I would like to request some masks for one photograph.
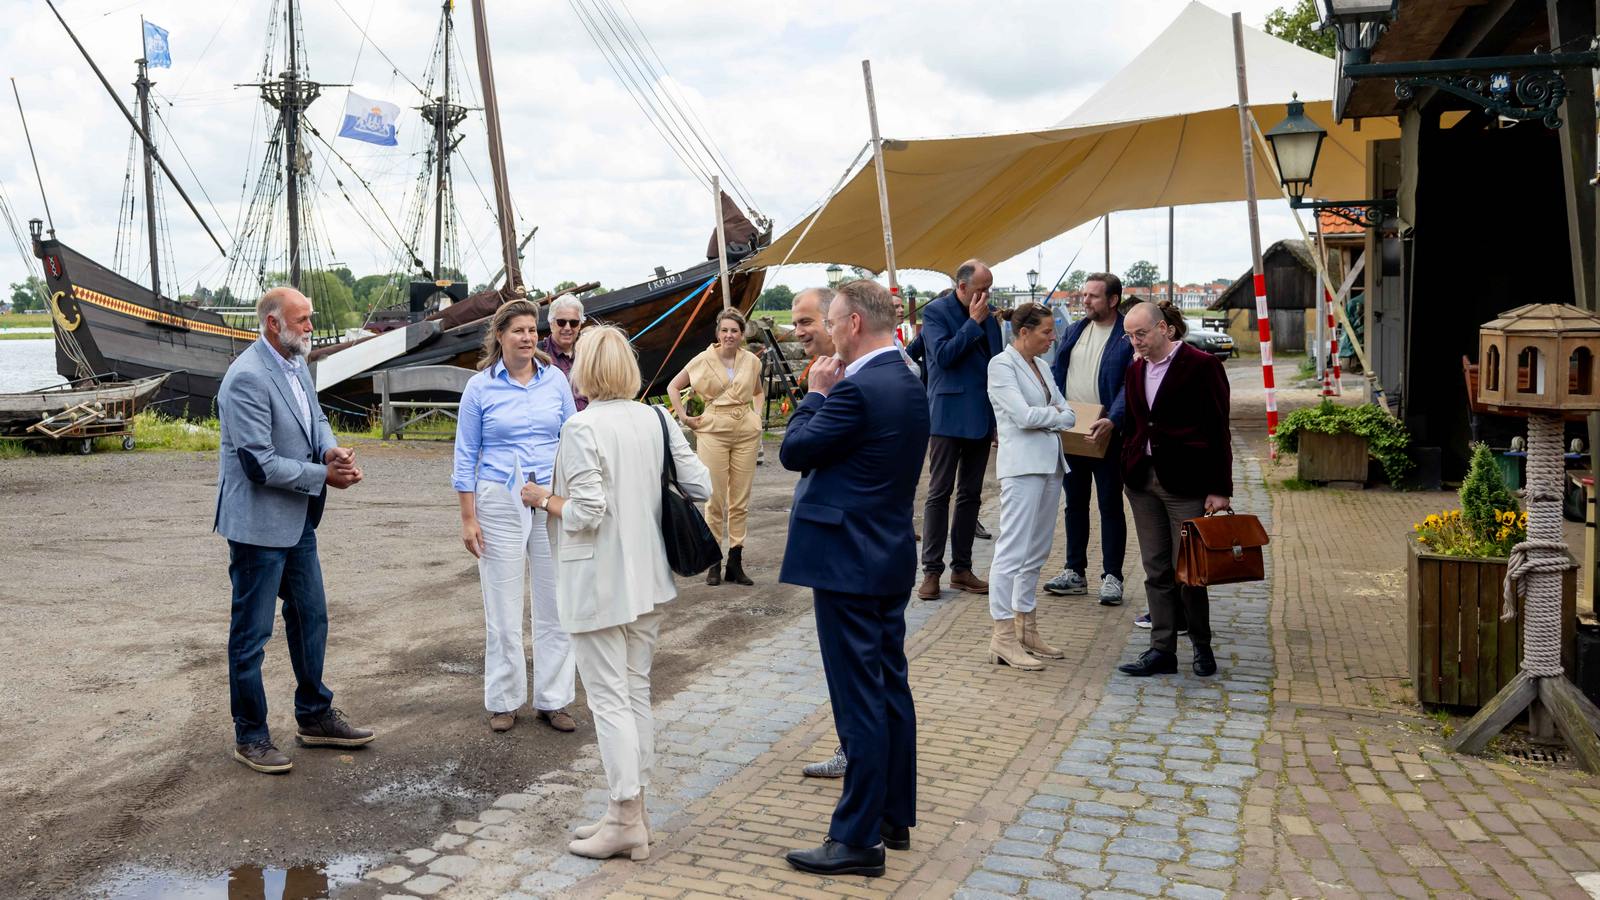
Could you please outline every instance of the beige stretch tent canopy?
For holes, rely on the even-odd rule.
[[[1039,132],[887,142],[884,149],[897,267],[950,272],[970,257],[1001,261],[1107,212],[1245,199],[1231,20],[1194,1],[1137,57],[1057,127]],[[1335,126],[1330,105],[1335,79],[1333,60],[1247,27],[1244,36],[1251,108],[1265,130],[1283,118],[1292,93],[1298,92],[1310,116],[1328,131],[1309,196],[1346,200],[1365,197],[1365,141],[1398,137],[1398,128],[1389,120],[1366,119],[1359,134],[1348,122]],[[829,202],[802,245],[789,254],[810,218],[809,214],[750,262],[756,267],[782,262],[849,264],[881,272],[886,266],[874,171],[870,161]],[[1277,181],[1260,152],[1256,153],[1258,198],[1281,197]]]

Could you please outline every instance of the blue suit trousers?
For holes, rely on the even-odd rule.
[[[814,605],[820,646],[837,733],[849,763],[828,835],[851,848],[870,848],[880,843],[880,825],[915,826],[916,755],[916,723],[904,646],[906,630],[904,614],[909,595],[865,596],[814,589]]]

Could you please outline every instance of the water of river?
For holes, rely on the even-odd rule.
[[[0,341],[0,393],[22,392],[62,383],[66,380],[56,373],[54,341],[48,338],[37,340],[12,340]]]

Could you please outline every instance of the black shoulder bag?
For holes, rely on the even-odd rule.
[[[663,440],[663,460],[661,474],[661,530],[667,559],[672,570],[678,575],[688,577],[698,575],[721,563],[722,557],[720,548],[698,508],[687,498],[678,482],[666,417],[658,412]]]

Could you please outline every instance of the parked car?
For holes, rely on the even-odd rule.
[[[1196,348],[1225,359],[1233,357],[1236,351],[1232,337],[1222,330],[1213,327],[1198,318],[1186,317],[1185,322],[1188,327],[1183,341]]]

